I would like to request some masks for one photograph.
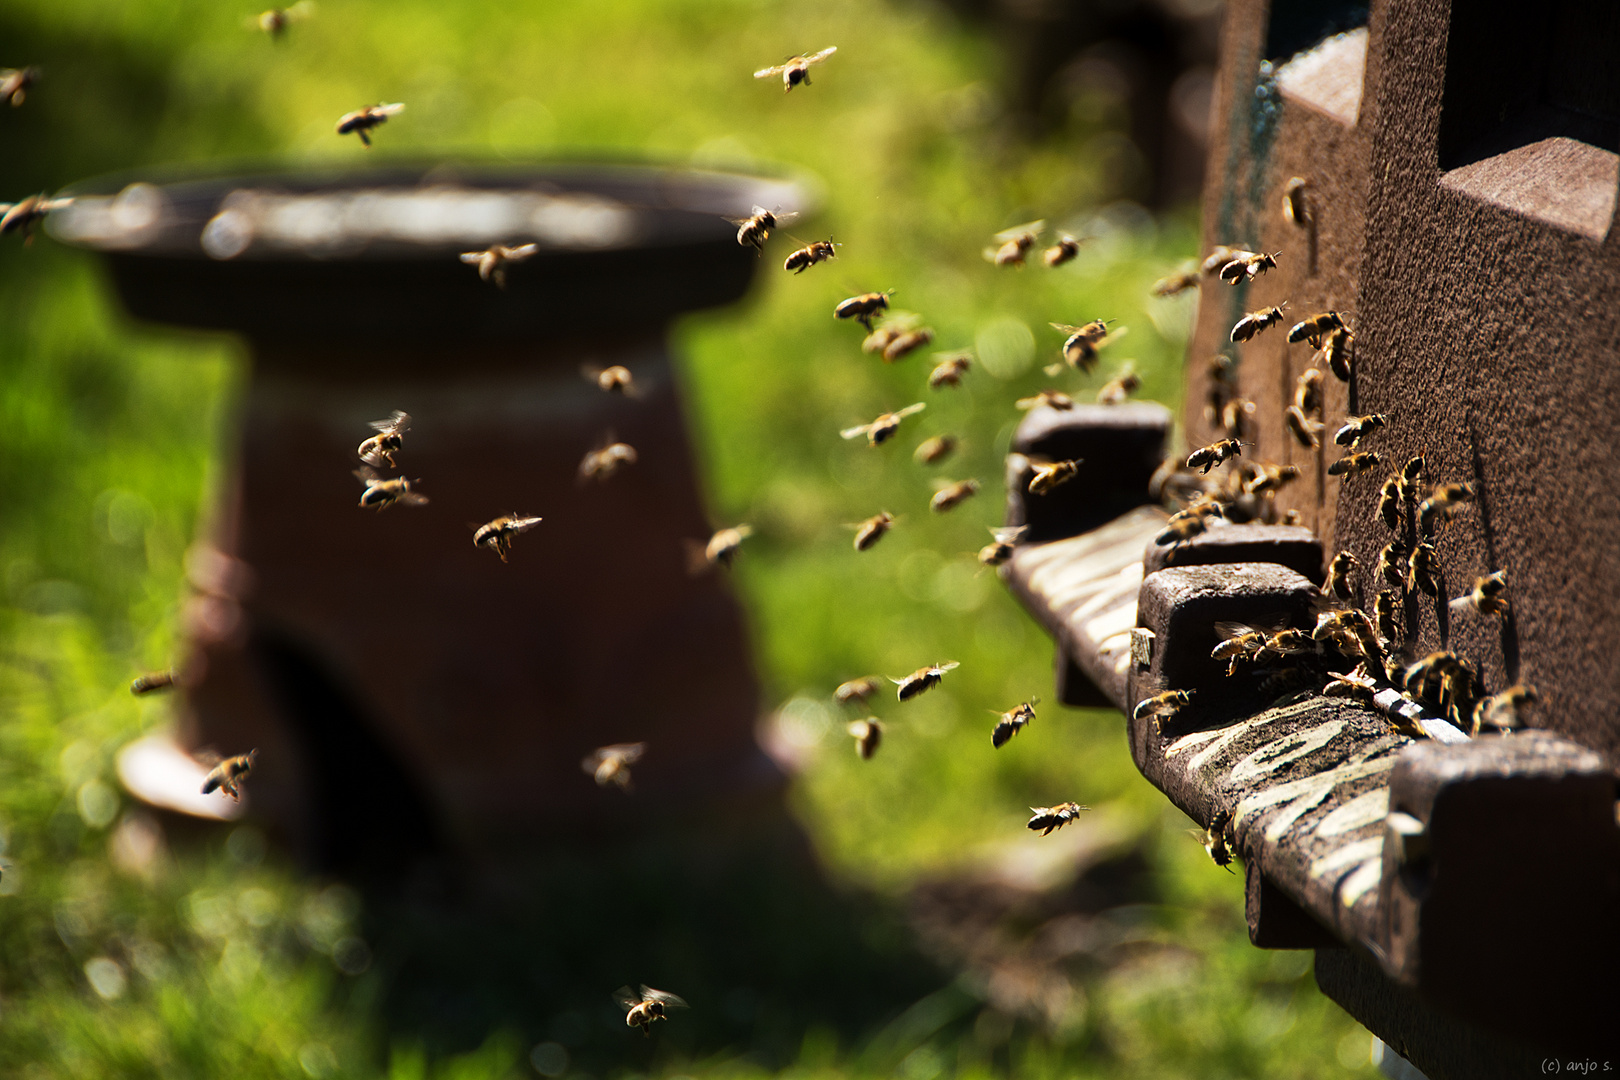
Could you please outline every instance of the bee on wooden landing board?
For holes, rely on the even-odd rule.
[[[998,267],[1012,266],[1023,267],[1028,251],[1033,247],[1045,225],[1044,219],[1012,227],[997,233],[993,238],[997,246],[984,249],[984,257]]]
[[[1439,597],[1441,585],[1437,551],[1433,546],[1425,542],[1419,542],[1413,549],[1409,559],[1409,588],[1414,585],[1430,596]]]
[[[473,539],[474,547],[487,547],[496,552],[503,563],[508,561],[507,557],[514,537],[533,528],[543,520],[540,516],[528,517],[513,514],[499,517],[475,528]]]
[[[687,541],[688,571],[693,577],[717,566],[730,567],[743,541],[752,534],[752,527],[746,524],[719,530],[705,543],[692,540]]]
[[[1033,815],[1026,826],[1029,830],[1041,832],[1043,836],[1048,835],[1054,830],[1060,828],[1078,817],[1079,813],[1091,808],[1074,802],[1064,802],[1051,807],[1029,807]]]
[[[855,741],[858,756],[863,760],[870,760],[875,754],[881,744],[884,732],[884,725],[876,716],[850,722],[846,730]]]
[[[784,63],[755,71],[753,77],[757,79],[766,79],[781,76],[784,84],[785,93],[800,85],[810,86],[810,67],[823,63],[837,52],[837,46],[832,46],[813,54],[801,54],[787,58]]]
[[[873,675],[849,680],[839,685],[835,690],[833,695],[836,702],[842,705],[846,705],[857,702],[864,702],[883,688],[884,680],[879,676]]]
[[[827,241],[814,241],[790,253],[784,261],[784,270],[793,272],[797,276],[816,264],[836,257],[836,247],[843,246],[833,242],[830,236]]]
[[[939,684],[942,680],[944,673],[959,667],[959,662],[950,661],[923,667],[900,679],[890,679],[897,687],[897,696],[899,701],[904,702]]]
[[[509,265],[523,262],[538,252],[538,244],[530,243],[516,246],[496,244],[484,250],[460,253],[460,262],[476,266],[480,279],[493,282],[497,287],[504,289],[506,284],[506,270]]]
[[[901,422],[904,418],[922,411],[926,408],[926,403],[919,402],[896,411],[882,414],[867,424],[844,429],[840,433],[845,440],[867,436],[870,447],[876,447],[891,438],[898,430]]]
[[[1406,563],[1409,553],[1403,543],[1397,539],[1381,549],[1378,560],[1378,574],[1391,588],[1404,591],[1406,587]]]
[[[981,548],[977,555],[978,562],[987,567],[1000,566],[1011,558],[1015,552],[1018,541],[1022,539],[1028,528],[1027,524],[1014,527],[994,528],[989,529],[993,537],[993,542]]]
[[[1378,516],[1390,530],[1399,530],[1401,517],[1401,479],[1399,473],[1392,473],[1381,487],[1378,506]]]
[[[1035,718],[1034,705],[1039,704],[1039,698],[1033,698],[1007,711],[999,713],[999,718],[992,732],[992,746],[998,750]]]
[[[605,787],[612,784],[627,793],[632,792],[632,780],[629,767],[639,761],[644,755],[647,745],[644,741],[627,744],[614,744],[598,748],[582,760],[581,767],[586,774],[592,776],[598,786]]]
[[[1375,599],[1374,612],[1378,633],[1387,640],[1393,640],[1398,636],[1399,624],[1396,611],[1397,593],[1391,590],[1380,590]],[[1381,560],[1380,573],[1384,569]]]
[[[405,108],[403,102],[370,106],[343,115],[336,125],[336,133],[340,135],[355,133],[366,148],[371,146],[371,131],[386,122],[389,118],[402,112]]]
[[[257,748],[243,754],[222,760],[207,774],[201,786],[201,793],[206,795],[218,790],[235,801],[240,801],[240,786],[251,774],[256,764]]]
[[[1230,868],[1234,855],[1230,842],[1231,816],[1230,811],[1220,810],[1212,817],[1209,825],[1202,833],[1203,844],[1212,861],[1218,866],[1232,872]]]
[[[688,1008],[687,1003],[678,996],[642,985],[639,992],[628,987],[622,987],[614,993],[614,999],[626,1012],[626,1023],[628,1027],[641,1027],[645,1036],[650,1036],[650,1027],[654,1021],[668,1019],[667,1010],[674,1008]]]
[[[1476,734],[1484,728],[1489,727],[1505,732],[1524,727],[1526,722],[1523,714],[1527,707],[1539,699],[1534,687],[1523,684],[1517,684],[1500,693],[1480,700],[1474,707],[1471,718],[1470,734]]]
[[[1230,333],[1230,341],[1235,342],[1244,342],[1250,340],[1263,331],[1280,323],[1284,316],[1282,308],[1286,306],[1286,300],[1283,305],[1276,306],[1246,313],[1233,327]]]
[[[1420,455],[1408,459],[1401,468],[1399,480],[1399,490],[1402,501],[1407,505],[1415,507],[1417,503],[1417,495],[1423,482],[1426,470],[1426,460]]]
[[[853,319],[861,323],[869,333],[873,330],[872,319],[876,313],[889,307],[889,298],[892,294],[893,289],[882,292],[869,292],[847,298],[835,306],[834,317],[841,320]]]
[[[402,448],[403,434],[409,430],[411,421],[409,414],[396,409],[388,419],[370,421],[368,425],[378,433],[358,444],[357,455],[366,465],[380,468],[385,464],[389,467],[398,467],[393,455]]]
[[[422,482],[401,477],[385,479],[368,465],[353,471],[354,476],[361,480],[365,488],[358,504],[360,508],[372,508],[381,511],[393,505],[418,506],[429,504],[428,497],[414,490],[414,485]]]
[[[937,513],[946,513],[978,493],[980,486],[976,479],[970,478],[943,486],[930,500],[930,508]]]
[[[855,550],[859,552],[866,551],[877,543],[889,530],[895,521],[894,516],[885,510],[851,527],[857,530],[853,544]]]

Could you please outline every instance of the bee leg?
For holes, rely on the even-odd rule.
[[[361,127],[356,129],[357,135],[364,146],[369,148],[371,144],[368,133],[365,128]]]

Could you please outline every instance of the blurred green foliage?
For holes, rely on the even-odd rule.
[[[1001,516],[1000,462],[1018,415],[1010,402],[1050,383],[1084,395],[1131,357],[1144,378],[1140,395],[1174,404],[1190,307],[1146,298],[1149,283],[1195,251],[1195,222],[1186,211],[1155,217],[1129,200],[1139,171],[1118,100],[1097,91],[1071,101],[1068,127],[1036,146],[1006,136],[994,42],[921,0],[587,0],[493,3],[327,0],[277,42],[251,28],[253,9],[209,0],[11,0],[0,9],[0,65],[43,64],[46,76],[21,108],[0,110],[0,197],[13,198],[111,170],[226,161],[361,162],[367,153],[331,130],[337,115],[373,101],[406,101],[409,110],[381,130],[372,157],[632,156],[739,169],[789,169],[820,184],[821,212],[781,232],[843,243],[836,260],[795,278],[775,270],[787,244],[773,240],[751,301],[678,327],[691,416],[717,521],[757,525],[734,578],[750,612],[774,730],[803,759],[792,797],[820,855],[839,875],[898,901],[917,881],[980,868],[1020,838],[1025,806],[1078,798],[1097,809],[1082,825],[1110,849],[1146,852],[1156,898],[1053,1029],[997,1014],[967,977],[852,1032],[809,1024],[789,1065],[736,1049],[624,1051],[601,1072],[749,1076],[1331,1076],[1366,1070],[1367,1036],[1315,990],[1303,954],[1264,954],[1246,944],[1240,880],[1211,867],[1179,816],[1132,769],[1116,715],[1040,706],[1038,720],[1001,752],[987,746],[992,712],[1050,690],[1051,644],[971,557]],[[183,556],[228,445],[244,360],[235,342],[133,327],[116,312],[91,260],[42,240],[25,249],[9,239],[0,252],[0,1073],[23,1077],[482,1077],[580,1075],[555,1024],[490,1030],[482,1048],[461,1054],[393,1034],[377,1015],[386,964],[371,966],[358,895],[269,858],[252,828],[165,839],[119,792],[111,761],[121,744],[170,720],[167,703],[131,699],[127,679],[174,656]],[[975,348],[978,361],[960,389],[927,390],[925,352],[891,366],[859,351],[860,329],[830,320],[831,306],[850,292],[886,288],[936,330],[935,349]],[[941,688],[898,711],[879,757],[858,762],[826,694],[839,680],[873,672],[897,675],[946,657],[963,662]],[[1089,241],[1080,259],[1061,269],[995,270],[979,254],[994,231],[1038,216]],[[1130,327],[1092,378],[1042,375],[1061,338],[1046,325],[1096,317]],[[787,54],[835,44],[840,52],[792,95],[748,75]],[[878,450],[838,438],[838,430],[919,399],[930,407]],[[948,516],[927,510],[931,477],[979,477],[985,490]],[[938,430],[961,434],[965,450],[934,470],[913,464],[911,447]],[[845,526],[885,508],[900,516],[890,537],[858,556]]]

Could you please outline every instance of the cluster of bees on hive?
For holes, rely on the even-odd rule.
[[[1376,514],[1393,536],[1370,569],[1344,550],[1330,560],[1311,629],[1292,626],[1287,615],[1254,623],[1215,622],[1213,659],[1226,662],[1228,677],[1259,676],[1262,694],[1277,694],[1279,703],[1318,694],[1372,700],[1386,690],[1437,714],[1468,735],[1522,728],[1526,708],[1537,699],[1534,687],[1520,684],[1489,694],[1471,660],[1446,649],[1419,656],[1404,634],[1406,606],[1445,596],[1445,580],[1434,541],[1453,516],[1474,501],[1476,492],[1468,482],[1432,482],[1425,459],[1415,455],[1395,467],[1376,449],[1365,448],[1391,421],[1391,415],[1375,414],[1341,417],[1331,440],[1344,451],[1325,470],[1343,483],[1369,483],[1385,467]],[[1300,475],[1297,466],[1252,462],[1241,457],[1256,405],[1240,395],[1236,355],[1224,351],[1211,361],[1204,415],[1226,437],[1163,464],[1153,480],[1153,494],[1179,507],[1155,540],[1162,545],[1178,545],[1225,523],[1300,524],[1298,511],[1276,512],[1275,493]],[[1351,381],[1355,339],[1345,314],[1330,310],[1306,316],[1286,333],[1290,345],[1304,343],[1315,350],[1311,366],[1297,378],[1283,421],[1290,439],[1307,452],[1325,449],[1324,370],[1344,383]],[[1235,286],[1273,269],[1284,252],[1265,253],[1218,245],[1197,268],[1164,279],[1153,288],[1157,296],[1173,295],[1212,277]],[[1451,612],[1505,620],[1509,611],[1507,572],[1501,569],[1476,578],[1468,592],[1448,601]],[[1245,342],[1286,322],[1285,303],[1242,315],[1229,332],[1231,343]],[[1312,211],[1308,180],[1295,176],[1284,186],[1283,215],[1294,226],[1309,227]],[[1135,718],[1167,720],[1192,701],[1193,691],[1168,690],[1137,703]],[[1394,729],[1411,738],[1429,737],[1407,708],[1382,708]],[[1231,860],[1223,822],[1214,822],[1207,835],[1211,854],[1222,866]],[[1357,596],[1372,594],[1371,608],[1356,606]]]

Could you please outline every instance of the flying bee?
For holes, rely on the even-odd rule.
[[[1023,267],[1028,251],[1033,247],[1045,225],[1044,220],[1031,222],[1004,230],[993,237],[998,246],[984,249],[985,258],[999,267],[1012,266]]]
[[[1252,279],[1277,265],[1276,260],[1281,252],[1270,254],[1245,251],[1232,252],[1232,259],[1218,270],[1220,280],[1234,286]]]
[[[848,724],[847,732],[855,741],[857,753],[862,760],[870,760],[876,753],[881,743],[884,730],[883,723],[874,715],[863,720],[857,720]]]
[[[1033,698],[1009,710],[1001,713],[992,733],[992,747],[999,749],[1035,718],[1034,705],[1039,703],[1039,698]]]
[[[1083,241],[1072,236],[1065,234],[1060,236],[1056,244],[1046,249],[1043,255],[1043,261],[1048,268],[1055,268],[1068,262],[1077,257]]]
[[[1348,417],[1346,423],[1335,433],[1334,442],[1342,446],[1353,447],[1375,430],[1386,425],[1388,418],[1387,414],[1376,414]]]
[[[582,459],[577,471],[579,483],[584,483],[594,480],[607,481],[623,466],[635,464],[638,459],[637,451],[627,443],[615,441],[610,433],[599,448],[587,452]]]
[[[1220,412],[1221,429],[1231,438],[1239,438],[1249,432],[1256,405],[1249,399],[1235,398],[1226,402]]]
[[[1298,405],[1290,405],[1285,411],[1284,416],[1285,424],[1297,443],[1305,449],[1317,449],[1320,444],[1320,436],[1325,427],[1321,422],[1309,419]]]
[[[1156,535],[1155,542],[1159,546],[1187,541],[1207,531],[1208,523],[1207,517],[1221,517],[1219,512],[1208,515],[1193,513],[1180,513],[1171,517],[1167,522],[1166,528]]]
[[[1132,713],[1132,719],[1139,720],[1148,718],[1167,719],[1174,717],[1180,709],[1189,704],[1195,691],[1168,690],[1144,699],[1137,703]]]
[[[593,777],[598,786],[603,787],[613,784],[628,794],[632,789],[632,780],[629,767],[639,761],[644,754],[647,744],[643,742],[626,744],[614,744],[596,749],[581,762],[582,771]]]
[[[1234,439],[1226,439],[1200,448],[1189,455],[1186,461],[1187,468],[1192,469],[1196,468],[1206,475],[1214,467],[1221,464],[1227,460],[1241,456],[1241,441]]]
[[[1483,727],[1490,727],[1502,731],[1509,731],[1525,726],[1523,712],[1527,706],[1536,702],[1539,696],[1533,686],[1517,684],[1500,693],[1480,700],[1474,707],[1471,728],[1475,734]]]
[[[847,298],[839,303],[835,308],[834,315],[836,319],[854,319],[861,323],[870,334],[872,330],[872,318],[876,313],[889,307],[889,298],[893,290],[882,292],[871,292]],[[739,243],[744,242],[739,231]]]
[[[1151,289],[1151,293],[1154,297],[1163,298],[1171,297],[1198,286],[1201,279],[1200,274],[1195,271],[1182,271],[1162,278],[1155,282]]]
[[[1431,596],[1438,596],[1440,591],[1440,578],[1437,553],[1433,546],[1425,542],[1419,542],[1414,548],[1409,559],[1409,580],[1423,591]]]
[[[879,676],[874,675],[849,680],[839,685],[835,690],[833,696],[836,702],[842,705],[848,705],[855,702],[863,702],[883,688],[883,679]]]
[[[687,540],[688,564],[689,573],[695,576],[715,566],[730,567],[743,541],[753,533],[750,525],[743,524],[734,527],[717,530],[705,545],[693,540]]]
[[[140,696],[160,690],[171,688],[175,684],[177,677],[176,672],[171,669],[141,674],[133,680],[130,686],[130,690],[133,695]]]
[[[1382,463],[1382,457],[1376,452],[1348,453],[1327,467],[1327,475],[1340,476],[1348,478],[1376,467]]]
[[[38,82],[42,74],[41,68],[29,66],[18,69],[0,69],[0,103],[9,103],[13,108],[23,104],[28,88]]]
[[[931,329],[924,327],[899,333],[883,347],[881,355],[886,363],[894,363],[917,349],[929,344],[933,341],[934,335]]]
[[[901,320],[891,317],[871,330],[863,340],[861,347],[863,352],[881,355],[888,346],[905,331],[906,327],[901,325]]]
[[[1379,516],[1389,529],[1395,530],[1400,528],[1401,506],[1400,474],[1393,472],[1380,489],[1378,509]]]
[[[1072,802],[1065,802],[1051,807],[1031,807],[1032,817],[1026,825],[1032,831],[1039,831],[1044,836],[1077,818],[1079,813],[1091,808]]]
[[[898,700],[904,702],[939,684],[945,673],[959,666],[959,662],[951,661],[923,667],[901,679],[890,679],[897,687]]]
[[[1038,407],[1048,407],[1058,411],[1068,411],[1073,409],[1074,405],[1073,399],[1063,392],[1051,389],[1043,389],[1033,396],[1019,399],[1015,402],[1015,407],[1021,410],[1031,410]]]
[[[1244,482],[1242,489],[1244,493],[1257,495],[1277,491],[1300,475],[1298,467],[1291,465],[1282,466],[1268,465],[1260,465],[1257,472],[1249,479]]]
[[[481,251],[465,252],[460,254],[460,261],[466,264],[475,265],[482,280],[491,281],[498,287],[504,289],[506,282],[506,269],[509,265],[524,261],[533,256],[538,250],[538,244],[530,243],[513,247],[497,244]]]
[[[1311,215],[1305,192],[1310,188],[1310,181],[1295,175],[1284,186],[1282,209],[1285,220],[1299,228],[1307,228],[1311,222]]]
[[[371,147],[370,131],[383,124],[391,117],[403,111],[406,106],[402,103],[392,103],[366,107],[342,116],[336,125],[336,133],[341,135],[355,132],[365,147]]]
[[[614,365],[606,367],[596,367],[592,365],[584,365],[581,369],[583,376],[595,383],[599,389],[605,392],[622,394],[629,397],[639,397],[639,390],[629,369],[621,365]]]
[[[1231,815],[1229,811],[1221,810],[1214,814],[1207,829],[1201,832],[1194,830],[1194,835],[1201,836],[1204,848],[1216,866],[1230,870],[1230,865],[1235,857],[1231,844]]]
[[[385,463],[390,467],[398,467],[393,454],[402,448],[402,438],[404,433],[409,430],[411,418],[406,412],[395,410],[388,419],[371,421],[368,425],[379,433],[364,440],[357,448],[358,457],[368,465],[381,468]]]
[[[1333,331],[1345,328],[1342,314],[1336,311],[1327,311],[1312,315],[1294,325],[1289,331],[1288,338],[1289,343],[1307,342],[1314,348],[1320,349],[1324,338]]]
[[[667,1010],[674,1008],[688,1008],[687,1003],[678,996],[642,985],[638,993],[627,986],[621,988],[614,993],[614,999],[626,1012],[626,1024],[630,1027],[641,1027],[645,1036],[650,1036],[650,1025],[657,1020],[668,1019]]]
[[[1416,456],[1407,460],[1401,468],[1399,490],[1403,502],[1414,507],[1417,501],[1417,493],[1423,481],[1426,467],[1425,459],[1421,456]]]
[[[756,253],[761,254],[772,229],[796,219],[799,215],[795,212],[782,214],[762,207],[755,204],[749,217],[726,219],[732,224],[739,227],[736,236],[739,246],[756,248]]]
[[[835,244],[829,236],[829,241],[815,241],[790,253],[784,263],[784,270],[800,274],[812,266],[836,257],[836,247],[841,245]]]
[[[782,64],[758,70],[753,74],[756,79],[773,78],[780,75],[783,80],[785,93],[800,85],[810,85],[810,67],[824,62],[838,50],[835,45],[813,54],[791,56]]]
[[[1009,560],[1015,552],[1017,542],[1022,539],[1028,528],[1027,524],[1021,526],[990,530],[993,537],[993,542],[981,548],[977,555],[978,562],[987,567],[999,566]]]
[[[1375,598],[1374,611],[1378,633],[1388,641],[1397,638],[1399,626],[1396,613],[1397,595],[1394,591],[1380,590]]]
[[[1240,249],[1236,249],[1223,245],[1219,245],[1211,249],[1210,253],[1201,264],[1200,269],[1204,276],[1216,276],[1219,272],[1233,257]]]
[[[15,231],[21,231],[25,244],[31,244],[33,226],[51,212],[71,205],[74,200],[70,197],[52,198],[42,194],[29,196],[15,203],[0,203],[0,236]]]
[[[1319,616],[1317,625],[1309,636],[1314,642],[1332,645],[1348,656],[1361,657],[1373,665],[1382,665],[1384,653],[1371,621],[1364,612],[1356,609],[1326,611]]]
[[[1230,341],[1235,342],[1246,342],[1261,332],[1279,323],[1284,318],[1282,307],[1287,305],[1283,305],[1246,313],[1233,327],[1230,333]]]
[[[854,549],[859,552],[864,552],[876,544],[892,526],[895,520],[892,514],[884,510],[852,527],[857,530],[853,543]]]
[[[1310,367],[1297,378],[1294,396],[1294,406],[1307,415],[1320,416],[1322,408],[1322,395],[1323,375],[1320,369]]]
[[[972,366],[972,354],[964,350],[959,352],[948,354],[941,358],[928,376],[928,384],[931,389],[939,389],[946,386],[956,387],[960,385],[963,376]]]
[[[1426,537],[1433,536],[1436,525],[1447,518],[1460,504],[1473,500],[1474,492],[1472,485],[1464,483],[1448,483],[1436,487],[1428,498],[1419,507],[1418,521],[1420,532]]]
[[[1107,329],[1108,321],[1097,319],[1082,326],[1050,323],[1053,328],[1067,335],[1061,347],[1062,360],[1070,367],[1088,374],[1096,362],[1098,350],[1110,341]],[[1048,368],[1048,374],[1056,373]]]
[[[932,497],[930,504],[932,511],[939,513],[948,512],[963,502],[977,494],[980,486],[978,480],[969,478],[943,487]]]
[[[201,794],[208,795],[217,789],[235,801],[240,801],[240,786],[250,775],[256,763],[257,748],[245,754],[235,756],[218,762],[205,777],[201,787]]]
[[[272,8],[246,20],[248,26],[261,30],[274,40],[279,40],[289,26],[312,16],[315,10],[315,4],[309,0],[302,0],[285,8]]]
[[[1133,363],[1127,360],[1121,369],[1120,373],[1099,389],[1096,400],[1099,405],[1122,405],[1132,393],[1139,389],[1141,382],[1140,376],[1135,372]]]
[[[869,446],[876,447],[891,438],[898,430],[901,422],[904,418],[926,409],[926,404],[919,402],[894,412],[882,414],[867,424],[844,429],[839,433],[845,440],[866,436],[869,441]]]
[[[358,504],[362,508],[374,508],[380,511],[396,504],[411,506],[427,505],[429,498],[414,490],[413,485],[421,482],[402,477],[385,479],[368,466],[352,472],[366,487]]]
[[[1032,462],[1032,475],[1026,487],[1030,494],[1045,495],[1055,488],[1073,479],[1078,473],[1078,466],[1084,459],[1072,459],[1054,462]]]
[[[959,442],[955,436],[947,434],[932,437],[919,444],[914,453],[914,459],[920,464],[937,464],[949,456],[957,449]]]
[[[1330,564],[1327,577],[1322,590],[1324,595],[1348,601],[1353,596],[1350,575],[1359,568],[1360,564],[1353,554],[1347,551],[1340,551],[1333,559]]]
[[[1396,539],[1380,550],[1378,562],[1378,574],[1394,589],[1404,590],[1406,586],[1406,575],[1408,552],[1400,541]]]
[[[1353,334],[1346,328],[1341,327],[1328,332],[1320,349],[1320,353],[1333,373],[1341,382],[1349,383],[1351,376],[1351,358],[1354,339]]]
[[[487,547],[496,552],[503,562],[508,562],[507,557],[514,537],[531,529],[542,521],[542,517],[522,517],[515,514],[498,517],[476,528],[473,537],[474,547]]]
[[[1211,652],[1211,659],[1232,661],[1256,656],[1266,645],[1267,639],[1281,629],[1280,620],[1270,621],[1265,625],[1257,626],[1234,620],[1216,620],[1212,626],[1221,640]],[[1235,673],[1235,664],[1228,674]]]
[[[1509,601],[1502,595],[1506,588],[1506,571],[1499,571],[1490,575],[1477,578],[1472,589],[1469,593],[1450,602],[1450,608],[1455,611],[1472,610],[1484,615],[1506,615],[1509,611]]]

